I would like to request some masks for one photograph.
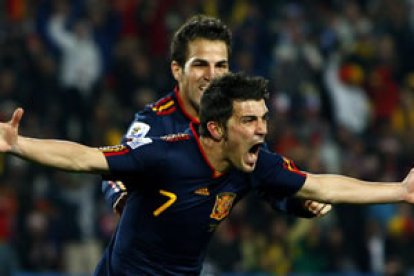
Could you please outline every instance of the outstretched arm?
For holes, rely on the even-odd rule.
[[[37,139],[25,137],[18,135],[19,124],[23,115],[23,109],[19,108],[14,111],[10,121],[5,123],[0,123],[0,152],[10,153],[33,162],[46,166],[58,169],[77,172],[101,173],[109,170],[104,154],[97,149],[69,141],[45,139]]]
[[[414,203],[414,169],[412,169],[405,179],[401,182],[370,182],[340,175],[323,175],[309,174],[302,188],[297,195],[304,198],[309,198],[325,202],[334,203],[368,204],[381,203],[392,203],[403,202]]]

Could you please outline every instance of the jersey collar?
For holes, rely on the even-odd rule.
[[[178,86],[175,86],[174,89],[174,93],[178,103],[179,108],[186,118],[190,120],[193,123],[199,124],[199,119],[192,116],[185,110],[183,102],[179,92]]]
[[[212,172],[212,178],[218,178],[222,176],[223,174],[223,173],[216,171],[208,159],[204,150],[202,146],[201,145],[200,138],[197,130],[198,124],[191,122],[190,125],[190,129],[197,143],[197,145],[202,156],[205,162],[211,170]]]

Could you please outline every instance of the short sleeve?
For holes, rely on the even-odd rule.
[[[104,154],[110,170],[110,174],[119,176],[128,175],[133,175],[147,173],[162,163],[162,159],[163,145],[160,140],[147,137],[137,138],[120,145],[101,148],[100,149]]]
[[[303,171],[298,170],[293,161],[279,155],[271,152],[265,149],[260,150],[258,162],[252,176],[254,188],[258,190],[261,195],[265,198],[269,196],[274,199],[281,199],[285,197],[291,197],[301,189],[306,179],[306,175]]]

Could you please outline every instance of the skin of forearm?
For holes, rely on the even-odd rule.
[[[333,203],[369,204],[382,203],[395,203],[404,201],[404,195],[406,192],[405,186],[398,182],[372,182],[364,181],[349,177],[338,175],[321,175],[309,174],[303,188],[300,192],[299,196],[310,198],[324,202]]]
[[[11,153],[25,159],[39,164],[45,166],[62,170],[76,172],[82,172],[97,173],[106,171],[107,167],[106,161],[102,153],[98,149],[86,146],[73,142],[60,140],[27,138],[28,137],[19,136],[18,141],[11,151]]]

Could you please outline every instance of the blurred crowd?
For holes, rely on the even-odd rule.
[[[339,173],[368,180],[400,181],[414,164],[414,0],[319,1],[225,0],[6,0],[0,3],[0,120],[7,120],[16,106],[23,106],[26,112],[20,130],[23,135],[45,138],[60,138],[74,140],[93,146],[117,144],[138,110],[171,90],[175,83],[170,75],[169,42],[174,31],[190,16],[201,13],[219,17],[231,27],[234,42],[230,70],[264,76],[270,80],[271,99],[268,103],[271,111],[268,143],[273,150],[294,160],[300,169],[317,173]],[[234,208],[232,215],[220,226],[210,247],[205,269],[206,276],[222,272],[255,273],[262,275],[284,275],[290,273],[356,272],[385,275],[404,275],[414,270],[414,215],[412,206],[402,204],[365,206],[336,205],[332,212],[322,219],[299,219],[275,212],[253,195]],[[9,156],[0,155],[0,275],[12,275],[16,271],[92,273],[117,222],[117,218],[103,199],[99,177],[58,172],[33,165]]]

